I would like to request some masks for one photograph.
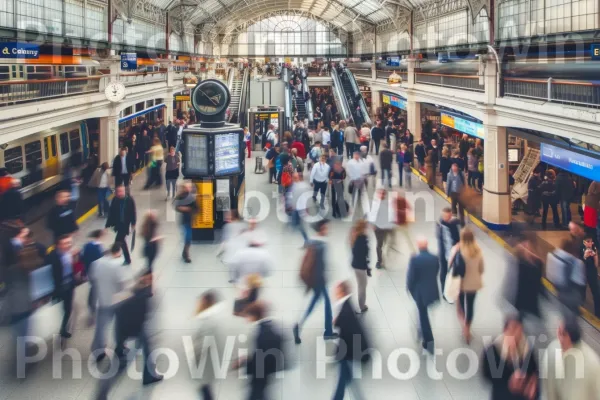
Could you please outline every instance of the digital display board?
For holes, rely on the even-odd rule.
[[[208,137],[204,135],[190,135],[192,134],[186,136],[186,145],[185,147],[186,151],[184,161],[185,159],[185,168],[187,172],[196,175],[209,175]]]
[[[400,66],[400,58],[398,57],[388,57],[386,61],[386,65],[391,66]]]
[[[403,110],[406,110],[406,100],[396,96],[383,94],[385,95],[382,95],[382,100],[384,104],[388,104]]]
[[[508,161],[512,163],[515,163],[520,162],[519,155],[519,149],[515,148],[509,148],[508,151]]]
[[[215,175],[219,176],[240,173],[240,137],[239,133],[227,133],[225,134],[219,134],[215,136]]]
[[[441,124],[478,138],[483,139],[485,138],[484,126],[482,124],[465,119],[455,116],[443,113],[441,113]]]
[[[588,156],[544,143],[541,143],[541,161],[565,170],[574,174],[596,181],[600,181],[600,159]]]

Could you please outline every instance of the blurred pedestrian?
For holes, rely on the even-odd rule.
[[[468,228],[464,228],[461,233],[460,242],[454,246],[450,256],[451,263],[450,267],[453,268],[453,276],[460,276],[461,280],[460,291],[457,304],[457,313],[460,321],[463,327],[463,338],[469,345],[471,341],[471,326],[474,315],[475,307],[475,300],[477,293],[483,286],[482,277],[484,270],[484,261],[482,252],[475,239],[473,231]]]
[[[21,188],[21,179],[11,177],[10,182],[10,186],[0,195],[0,220],[18,220],[16,219],[24,220],[25,212],[25,208],[22,195],[20,190]]]
[[[384,246],[394,247],[395,243],[396,216],[394,213],[394,206],[392,203],[395,199],[390,199],[389,194],[385,189],[378,189],[376,193],[370,213],[368,217],[369,222],[373,225],[376,238],[376,249],[377,257],[376,268],[380,269],[385,267],[383,252]]]
[[[440,262],[437,256],[430,253],[428,249],[428,242],[426,238],[421,237],[417,239],[417,247],[419,252],[411,257],[408,268],[407,278],[407,288],[413,299],[417,307],[419,316],[419,339],[421,340],[422,348],[434,356],[435,352],[434,339],[428,313],[428,308],[439,301],[439,292],[437,284],[437,278]]]
[[[180,190],[173,202],[176,211],[180,213],[181,218],[180,221],[182,227],[184,244],[182,255],[182,257],[185,263],[191,263],[191,259],[189,254],[192,238],[192,218],[198,209],[196,201],[196,195],[192,191],[192,186],[191,182],[186,182],[181,185]]]
[[[451,166],[451,170],[447,177],[446,194],[451,199],[451,209],[454,216],[458,215],[461,225],[465,225],[464,208],[461,199],[461,195],[465,187],[465,178],[463,172],[459,169],[457,164],[455,163]]]
[[[546,266],[546,278],[555,286],[558,293],[558,298],[567,310],[575,314],[579,314],[579,306],[582,304],[586,286],[586,274],[584,262],[580,259],[581,249],[581,242],[570,238],[562,240],[560,247],[555,249],[547,255]]]
[[[588,234],[584,239],[581,251],[581,259],[584,261],[586,273],[586,281],[592,295],[594,306],[594,313],[596,317],[600,317],[600,286],[598,280],[598,256],[597,249],[594,243],[594,238]],[[584,300],[585,298],[585,288],[584,290]]]
[[[85,274],[89,282],[89,290],[87,303],[90,316],[90,325],[92,324],[95,318],[97,301],[97,288],[94,281],[90,277],[90,272],[92,264],[97,260],[103,257],[104,253],[104,247],[102,243],[102,239],[104,235],[104,229],[93,230],[89,236],[91,240],[85,244],[82,250],[81,258],[84,265]]]
[[[180,155],[175,152],[175,147],[171,146],[168,154],[165,159],[166,168],[165,171],[165,176],[167,193],[166,200],[170,197],[175,199],[176,193],[176,186],[177,180],[179,176],[179,171],[181,162]]]
[[[63,339],[67,339],[72,336],[68,329],[73,306],[73,297],[77,278],[74,273],[73,262],[73,246],[71,235],[63,235],[58,238],[55,244],[55,249],[50,252],[47,256],[47,263],[51,265],[54,287],[53,299],[56,301],[62,301],[63,305],[63,317],[60,328],[59,334]]]
[[[160,242],[162,238],[159,236],[158,231],[159,223],[156,211],[152,210],[148,210],[145,215],[142,224],[141,235],[144,240],[143,254],[147,261],[146,268],[146,273],[153,274],[153,264],[158,254]]]
[[[242,243],[239,248],[231,257],[228,264],[231,271],[233,281],[239,284],[245,281],[248,275],[256,274],[263,278],[270,276],[274,270],[274,263],[271,255],[265,246],[267,241],[262,234],[256,232],[248,238],[248,245],[244,247]]]
[[[386,177],[388,182],[388,186],[391,190],[392,184],[392,174],[393,156],[393,152],[389,148],[389,146],[385,143],[383,143],[382,148],[381,154],[379,155],[381,172],[381,183],[383,187],[385,184]],[[379,146],[377,146],[377,153],[379,153]]]
[[[105,228],[113,228],[116,234],[114,243],[120,242],[125,260],[125,265],[131,264],[131,259],[128,247],[126,241],[126,237],[131,233],[135,234],[135,229],[137,218],[135,202],[132,197],[128,196],[124,186],[120,186],[116,188],[115,195],[110,206]]]
[[[229,278],[229,283],[235,283],[235,278],[233,266],[233,261],[238,251],[247,246],[246,236],[242,234],[247,229],[247,225],[244,221],[240,219],[239,214],[236,210],[231,210],[225,214],[225,224],[223,228],[222,241],[218,254],[221,258],[223,263],[228,267],[230,279]]]
[[[97,168],[90,180],[88,186],[96,189],[97,194],[98,216],[103,217],[108,211],[109,206],[108,197],[111,194],[110,183],[109,164],[105,162],[106,163],[101,164],[99,168]]]
[[[55,195],[55,205],[50,210],[47,215],[47,227],[53,234],[54,242],[58,241],[58,238],[64,235],[70,235],[76,233],[79,229],[73,209],[69,206],[70,196],[70,192],[63,190],[59,190]]]
[[[440,273],[439,275],[442,293],[444,293],[445,283],[448,270],[448,266],[451,260],[450,257],[453,247],[460,241],[460,228],[459,221],[453,217],[451,208],[445,207],[442,211],[440,219],[437,223],[437,236],[440,267]]]
[[[504,325],[503,334],[484,350],[483,363],[483,373],[485,380],[492,384],[490,400],[538,400],[541,392],[540,386],[538,360],[534,351],[523,331],[522,322],[518,316],[508,318]]]
[[[352,254],[352,258],[351,265],[354,270],[356,278],[358,290],[358,295],[359,313],[365,313],[368,309],[366,302],[366,289],[368,280],[368,276],[370,276],[369,259],[369,243],[367,233],[368,223],[363,219],[357,220],[352,228],[350,236],[350,242]]]
[[[334,290],[336,302],[335,308],[336,308],[335,326],[339,331],[339,337],[340,349],[345,349],[345,351],[337,350],[336,357],[339,367],[339,374],[338,381],[335,392],[333,396],[333,400],[343,400],[345,397],[345,391],[347,387],[352,391],[352,398],[358,400],[363,400],[364,398],[358,385],[358,381],[354,379],[353,372],[357,366],[356,364],[368,361],[370,356],[368,350],[370,347],[365,330],[357,316],[350,301],[351,293],[349,282],[344,281],[337,284]]]

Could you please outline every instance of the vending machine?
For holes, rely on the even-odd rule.
[[[185,128],[182,133],[182,173],[185,179],[190,179],[196,187],[198,211],[192,223],[192,240],[214,240],[215,230],[223,227],[226,211],[237,210],[241,214],[244,204],[245,148],[243,129],[238,125],[225,123],[225,113],[230,101],[230,95],[227,86],[217,80],[204,80],[193,89],[191,97],[192,104],[201,123]]]

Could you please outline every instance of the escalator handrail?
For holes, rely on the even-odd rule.
[[[233,90],[234,74],[234,68],[230,67],[228,71],[227,78],[227,86],[231,94],[232,88]]]
[[[246,118],[247,98],[249,82],[249,69],[245,67],[244,71],[241,90],[240,95],[240,99],[238,107],[238,121],[243,128],[246,124]]]
[[[334,97],[336,97],[338,101],[339,108],[341,112],[341,117],[345,120],[349,120],[351,115],[347,101],[346,97],[339,91],[341,90],[343,91],[340,78],[335,68],[331,68],[331,75],[333,82],[333,89]]]
[[[305,103],[307,118],[310,124],[314,121],[314,113],[312,104],[312,100],[310,97]],[[301,68],[302,87],[303,91],[302,95],[304,99],[304,92],[310,93],[308,84],[307,80],[307,76],[306,72],[304,68]]]
[[[359,106],[360,106],[364,121],[369,124],[372,124],[372,122],[367,109],[366,103],[359,88],[355,78],[349,69],[345,66],[344,71],[348,77],[352,87],[354,96],[360,95]]]

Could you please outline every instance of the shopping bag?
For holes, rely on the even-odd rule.
[[[458,275],[453,277],[453,268],[450,268],[447,274],[444,287],[444,297],[449,303],[453,303],[457,300],[460,293],[460,290],[462,278]]]

